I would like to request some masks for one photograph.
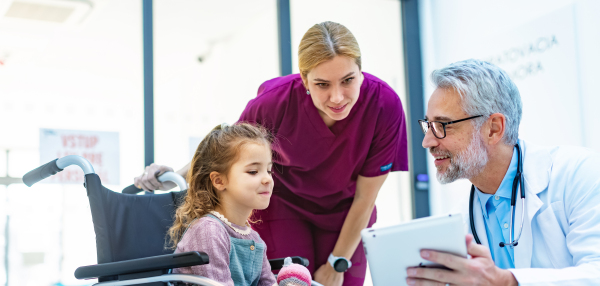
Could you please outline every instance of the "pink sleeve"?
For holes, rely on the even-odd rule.
[[[267,252],[267,248],[265,245],[265,248],[263,258],[262,273],[259,281],[258,286],[271,286],[276,283],[276,280],[274,275],[271,270],[271,267],[266,254]]]
[[[220,223],[209,218],[202,218],[191,226],[185,234],[180,242],[178,243],[176,253],[194,251],[201,251],[208,254],[210,263],[205,265],[201,265],[174,269],[174,273],[190,274],[199,275],[206,277],[221,283],[226,286],[234,286],[229,267],[230,239],[224,227]]]

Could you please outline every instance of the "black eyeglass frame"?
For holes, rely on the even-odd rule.
[[[476,115],[478,116],[474,116],[466,118],[448,122],[434,121],[427,121],[426,119],[422,119],[418,120],[419,125],[420,125],[425,136],[427,132],[430,128],[432,131],[434,136],[439,139],[442,139],[446,137],[446,127],[447,125],[456,123],[476,118],[484,116],[482,115]],[[443,133],[444,133],[442,137],[439,137],[431,126],[432,125],[430,124],[435,122],[441,124],[443,128]],[[424,126],[426,123],[426,129]]]

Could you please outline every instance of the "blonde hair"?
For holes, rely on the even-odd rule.
[[[177,208],[173,225],[168,231],[169,241],[169,248],[175,249],[185,230],[197,218],[201,218],[221,204],[217,191],[210,178],[210,173],[215,172],[227,175],[232,165],[236,161],[243,146],[249,143],[262,144],[270,147],[272,140],[270,134],[265,128],[245,123],[237,123],[231,126],[218,125],[203,139],[197,148],[192,160],[187,176],[189,187],[183,203]]]
[[[344,26],[338,23],[327,21],[312,26],[304,35],[300,43],[298,52],[299,66],[300,73],[303,79],[306,80],[307,74],[315,67],[321,63],[330,60],[339,55],[348,57],[354,60],[361,71],[361,54],[359,46],[353,34]]]

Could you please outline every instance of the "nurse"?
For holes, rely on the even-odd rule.
[[[351,285],[363,285],[366,271],[366,258],[360,242],[360,231],[376,222],[375,198],[390,171],[408,171],[408,162],[405,117],[399,97],[387,83],[361,70],[361,54],[357,41],[347,28],[337,23],[323,22],[310,28],[301,40],[298,55],[300,73],[277,78],[265,82],[259,88],[257,97],[249,102],[239,121],[254,122],[263,125],[273,133],[276,141],[273,147],[274,190],[269,207],[265,210],[256,212],[254,217],[261,220],[253,226],[268,246],[267,256],[272,258],[298,255],[310,259],[309,269],[316,281],[328,286]],[[165,166],[150,165],[142,176],[135,178],[135,184],[145,189],[165,189],[156,179],[154,174],[172,169]],[[187,165],[178,173],[185,175],[188,169]]]

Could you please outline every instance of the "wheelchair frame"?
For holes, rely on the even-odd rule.
[[[98,264],[80,267],[74,272],[76,279],[86,279],[99,278],[99,282],[93,286],[149,285],[147,286],[171,285],[171,282],[178,282],[191,283],[203,286],[221,286],[222,284],[202,276],[185,274],[169,274],[173,268],[185,267],[208,264],[210,259],[206,253],[198,251],[173,254],[167,254],[112,262],[112,256],[102,253],[101,249],[111,249],[103,245],[98,238],[99,232],[95,224],[98,258]],[[103,187],[99,177],[95,173],[92,165],[85,158],[75,155],[71,155],[51,161],[29,172],[23,176],[23,182],[30,187],[34,184],[59,172],[71,165],[77,165],[83,169],[85,176],[85,181],[84,185],[88,193],[88,197],[103,189],[113,192]],[[159,181],[174,181],[179,187],[182,192],[187,191],[187,184],[181,176],[172,172],[167,172],[159,177]],[[142,190],[132,185],[124,189],[121,195],[130,196]],[[284,259],[271,259],[270,263],[273,270],[281,269]],[[293,262],[307,267],[309,263],[307,259],[297,256],[292,258]],[[313,281],[311,286],[323,286]],[[107,279],[114,279],[116,280],[101,281]],[[173,201],[177,196],[173,194]],[[185,193],[178,195],[182,197]]]

